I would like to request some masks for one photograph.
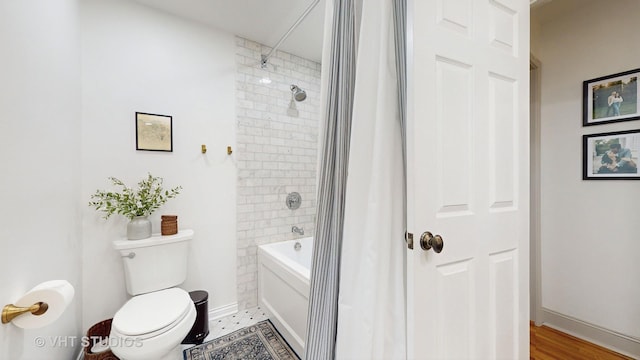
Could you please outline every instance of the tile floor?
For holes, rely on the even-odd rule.
[[[268,318],[265,312],[259,307],[255,307],[247,310],[239,311],[238,313],[215,320],[209,322],[210,332],[209,336],[205,340],[205,342],[219,337],[248,326],[255,324]]]
[[[203,342],[206,342],[225,335],[245,327],[255,324],[268,318],[265,312],[259,307],[243,310],[231,315],[218,319],[209,320],[209,335],[205,338]],[[196,345],[183,345],[182,350],[189,348]]]

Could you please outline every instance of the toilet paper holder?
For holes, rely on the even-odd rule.
[[[29,312],[34,315],[41,315],[45,313],[48,309],[48,304],[44,302],[38,302],[28,307],[19,307],[12,304],[5,305],[2,311],[1,320],[3,324],[9,323],[18,316]]]
[[[72,285],[67,280],[51,280],[39,284],[30,290],[21,297],[10,304],[3,307],[0,321],[4,324],[10,323],[22,329],[31,329],[40,328],[48,325],[57,320],[71,303],[73,299],[75,291]]]

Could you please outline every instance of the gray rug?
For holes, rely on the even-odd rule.
[[[184,360],[298,360],[299,358],[273,326],[269,320],[265,320],[254,325],[243,328],[232,333],[188,349],[184,350]]]

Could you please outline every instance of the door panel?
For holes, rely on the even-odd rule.
[[[470,26],[471,0],[439,0],[437,3],[437,15],[438,13],[437,21],[439,25],[450,28],[451,30],[459,32],[465,35],[470,35]]]
[[[409,36],[407,149],[408,163],[408,228],[418,240],[425,230],[444,238],[444,250],[438,254],[431,250],[425,251],[417,244],[407,255],[408,353],[412,359],[524,359],[528,357],[528,189],[529,154],[528,149],[529,13],[528,0],[408,0]]]
[[[493,323],[490,327],[491,331],[490,344],[493,344],[490,358],[495,359],[518,359],[518,344],[513,334],[517,333],[518,296],[517,287],[517,250],[512,250],[504,252],[490,255],[490,290],[489,294],[490,298],[489,304],[490,318]],[[502,341],[502,339],[508,339],[511,341]]]
[[[473,302],[475,298],[474,271],[472,260],[466,260],[437,267],[437,291],[440,296],[437,299],[437,308],[432,310],[437,316],[436,334],[439,353],[438,358],[450,359],[457,358],[470,358],[475,352],[474,346],[475,336],[473,330],[475,326],[475,318]],[[451,301],[447,299],[461,299],[458,301]]]
[[[508,53],[515,57],[518,55],[518,12],[514,10],[517,6],[518,1],[490,1],[490,33],[491,45]]]
[[[516,80],[496,74],[489,73],[489,144],[490,176],[490,207],[494,210],[504,210],[513,209],[516,195],[515,188],[518,174],[515,167],[516,163],[517,145],[515,135],[517,131],[517,106],[516,99],[518,99]]]
[[[437,58],[436,63],[436,103],[437,109],[435,114],[437,123],[436,130],[434,154],[440,171],[436,173],[440,197],[440,208],[437,215],[445,217],[449,216],[462,215],[470,210],[471,154],[471,134],[472,90],[471,86],[472,82],[471,66],[447,58]],[[457,139],[457,141],[450,141],[450,139]]]

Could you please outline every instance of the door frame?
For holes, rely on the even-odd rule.
[[[541,63],[536,57],[531,54],[530,57],[530,316],[535,325],[539,326],[543,324],[541,270],[541,159]]]

